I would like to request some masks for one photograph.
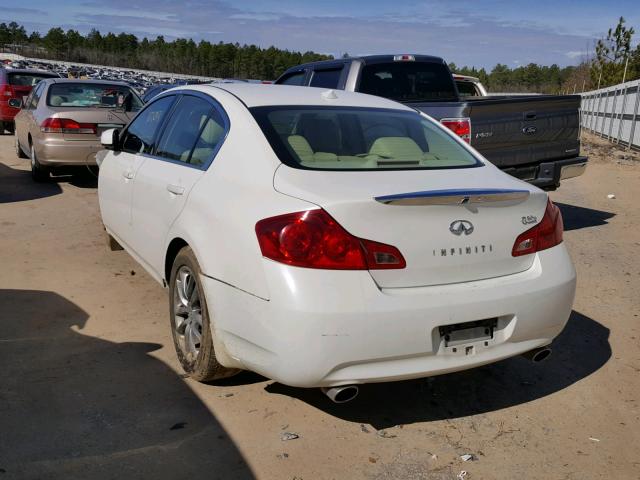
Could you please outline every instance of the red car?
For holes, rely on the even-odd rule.
[[[60,78],[56,73],[37,70],[15,69],[10,69],[0,68],[0,134],[4,133],[6,128],[12,135],[15,129],[14,122],[15,115],[19,112],[18,108],[10,107],[9,100],[13,98],[24,99],[22,98],[28,96],[32,89],[40,80],[48,78]]]

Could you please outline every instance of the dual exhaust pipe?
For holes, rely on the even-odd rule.
[[[321,390],[330,400],[337,404],[346,403],[357,397],[359,390],[358,385],[343,385],[345,386],[329,387],[322,387]],[[532,350],[521,355],[535,363],[539,363],[547,359],[551,355],[552,351],[550,347],[544,346]]]

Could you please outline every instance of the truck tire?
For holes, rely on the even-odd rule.
[[[171,271],[169,286],[170,322],[174,345],[178,358],[185,372],[193,379],[204,382],[225,378],[237,374],[239,370],[225,367],[218,362],[214,349],[210,319],[203,288],[200,279],[201,270],[193,251],[188,246],[180,250],[175,259]]]

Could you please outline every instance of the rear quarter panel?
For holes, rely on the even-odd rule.
[[[275,192],[273,185],[274,173],[281,164],[247,108],[228,93],[221,91],[218,98],[230,118],[230,130],[224,143],[206,173],[193,188],[184,208],[170,229],[166,242],[166,248],[174,238],[181,238],[190,245],[199,261],[203,273],[264,299],[269,298],[270,294],[262,266],[263,259],[255,232],[255,225],[258,220],[280,214],[314,208],[315,205]]]

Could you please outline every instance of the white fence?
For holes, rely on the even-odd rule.
[[[640,79],[593,91],[582,93],[581,110],[581,126],[586,129],[611,141],[631,148],[640,150]]]

